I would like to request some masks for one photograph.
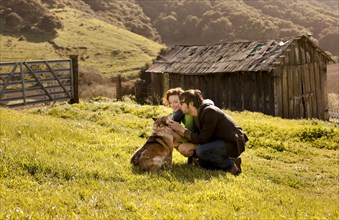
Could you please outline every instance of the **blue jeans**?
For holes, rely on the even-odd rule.
[[[224,141],[219,139],[205,144],[197,145],[196,149],[196,153],[198,157],[198,162],[200,166],[207,169],[212,169],[225,170],[230,169],[234,162],[227,155],[227,151],[228,145],[230,145],[234,143]]]

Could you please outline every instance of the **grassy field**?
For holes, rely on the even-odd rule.
[[[250,138],[243,156],[243,173],[238,177],[219,171],[209,171],[187,164],[185,158],[174,152],[174,167],[169,170],[162,170],[156,174],[145,173],[131,167],[129,161],[134,151],[144,143],[151,132],[152,116],[159,116],[169,113],[169,109],[161,106],[138,105],[130,101],[116,102],[106,99],[99,99],[72,105],[64,103],[53,106],[34,108],[19,111],[0,108],[0,219],[335,219],[339,219],[338,196],[338,167],[339,127],[335,124],[317,120],[291,120],[276,118],[258,113],[225,111],[233,117],[243,128]]]
[[[90,70],[98,72],[104,76],[110,77],[120,74],[124,76],[135,76],[146,63],[150,63],[157,55],[157,54],[164,46],[121,28],[119,28],[92,17],[91,15],[68,8],[56,9],[54,11],[61,20],[63,24],[64,28],[58,31],[57,35],[47,39],[48,35],[43,39],[39,36],[31,36],[24,40],[19,40],[19,37],[1,35],[0,47],[1,49],[1,62],[33,60],[40,60],[68,58],[69,55],[74,54],[79,55],[79,65],[82,70],[90,71]]]

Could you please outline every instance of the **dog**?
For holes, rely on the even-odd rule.
[[[170,118],[169,116],[163,116],[158,118],[153,118],[154,121],[152,129],[153,131],[151,135],[143,146],[136,150],[131,159],[131,163],[133,166],[140,167],[142,170],[154,172],[160,169],[164,165],[170,168],[172,167],[172,156],[174,145],[174,138],[170,131],[168,126]]]

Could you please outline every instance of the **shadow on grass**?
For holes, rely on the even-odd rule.
[[[138,167],[132,167],[132,173],[134,174],[141,175],[147,173],[149,173],[151,178],[162,178],[168,180],[166,181],[171,181],[176,180],[180,182],[187,183],[192,183],[197,179],[209,180],[212,178],[221,177],[219,176],[231,175],[224,171],[220,170],[207,169],[199,167],[200,166],[184,163],[186,164],[174,164],[173,163],[172,168],[164,167],[159,170],[155,172],[148,172],[143,170]]]

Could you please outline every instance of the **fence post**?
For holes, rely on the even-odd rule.
[[[119,74],[117,78],[116,89],[116,97],[118,101],[121,101],[122,99],[122,88],[121,75]]]
[[[72,62],[73,78],[73,97],[70,101],[70,104],[79,103],[79,93],[78,86],[79,82],[78,71],[78,55],[70,55],[70,58]]]

